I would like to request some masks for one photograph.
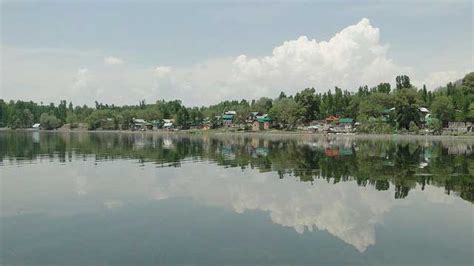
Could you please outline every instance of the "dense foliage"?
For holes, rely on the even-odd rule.
[[[82,125],[90,130],[99,129],[128,129],[133,118],[141,118],[150,121],[158,121],[164,119],[174,119],[177,126],[184,129],[201,124],[207,118],[211,120],[229,110],[237,111],[235,122],[244,123],[249,112],[269,113],[273,119],[285,128],[293,128],[298,124],[323,119],[330,115],[336,115],[353,118],[362,123],[361,129],[370,132],[380,132],[387,133],[396,130],[413,130],[419,128],[422,122],[418,108],[423,107],[430,109],[437,121],[430,121],[429,126],[438,129],[451,121],[465,121],[474,122],[474,72],[470,72],[461,80],[432,91],[427,90],[426,86],[420,89],[413,86],[408,76],[402,75],[396,77],[396,87],[392,89],[390,83],[381,83],[374,87],[360,86],[355,94],[337,87],[324,93],[316,93],[315,88],[307,88],[293,95],[287,96],[283,92],[275,99],[263,97],[257,100],[226,101],[206,107],[186,107],[179,100],[169,101],[160,100],[150,105],[141,100],[138,105],[120,106],[104,104],[96,102],[94,107],[76,106],[63,100],[57,106],[53,103],[46,105],[32,102],[0,100],[0,127],[27,128],[38,122],[46,129],[54,129],[66,124],[72,128]],[[387,115],[388,109],[392,112]]]

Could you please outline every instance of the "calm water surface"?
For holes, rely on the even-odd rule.
[[[0,265],[359,265],[474,265],[474,140],[425,140],[409,141],[401,139],[375,140],[317,137],[282,138],[278,137],[211,136],[201,137],[150,134],[10,132],[0,132],[1,229],[0,242]]]

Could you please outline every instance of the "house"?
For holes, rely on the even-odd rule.
[[[163,119],[163,129],[165,129],[170,130],[174,128],[174,120],[172,119]]]
[[[222,118],[224,126],[231,127],[233,124],[234,118],[236,114],[236,112],[234,111],[226,111],[222,116]]]
[[[35,123],[32,127],[32,129],[39,130],[40,128],[40,123]]]
[[[326,148],[325,151],[325,155],[328,157],[335,157],[339,155],[339,150],[336,148]]]
[[[423,107],[419,107],[420,117],[420,121],[421,121],[423,125],[430,119],[431,115],[431,113],[427,108]]]
[[[331,132],[338,133],[349,133],[353,131],[354,121],[352,118],[337,118],[339,119],[335,122],[333,122],[333,124],[336,123],[336,125],[332,127],[329,128],[330,133]]]
[[[338,120],[339,124],[347,125],[348,124],[352,124],[354,120],[351,118],[342,118]]]
[[[246,122],[248,123],[252,123],[256,120],[257,116],[261,116],[263,114],[259,113],[261,112],[256,111],[249,113],[249,115],[247,117]]]
[[[339,119],[339,118],[340,117],[331,115],[325,119],[326,123],[330,124],[331,123],[337,123]]]
[[[132,125],[131,129],[134,130],[139,130],[144,131],[148,129],[153,129],[153,124],[150,123],[143,119],[137,119],[133,118],[132,121]]]
[[[263,114],[265,115],[257,116],[256,119],[252,125],[252,130],[255,131],[264,130],[268,130],[271,126],[272,118],[267,114]]]
[[[351,131],[353,127],[354,121],[352,118],[341,118],[340,120],[339,118],[338,125],[339,127],[347,131]]]

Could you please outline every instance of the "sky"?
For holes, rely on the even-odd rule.
[[[1,80],[0,99],[18,99],[49,103],[64,99],[77,105],[92,104],[96,101],[112,104],[136,104],[143,99],[149,104],[161,99],[181,99],[185,105],[194,106],[213,104],[223,100],[255,99],[264,96],[275,98],[282,91],[291,95],[304,88],[313,87],[320,93],[337,86],[355,92],[360,85],[374,86],[381,82],[394,82],[396,75],[405,74],[410,76],[413,84],[420,87],[424,84],[431,90],[461,78],[473,69],[473,1],[176,1],[9,1],[1,0],[1,33],[0,75]]]

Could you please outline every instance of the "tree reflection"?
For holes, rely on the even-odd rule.
[[[394,187],[395,198],[402,199],[408,196],[410,190],[419,185],[423,190],[427,184],[443,187],[448,195],[453,193],[470,202],[474,202],[474,159],[473,155],[474,143],[467,141],[406,141],[335,138],[324,137],[307,139],[303,138],[276,138],[271,137],[259,138],[246,135],[236,136],[227,136],[209,135],[201,136],[136,133],[50,133],[26,132],[0,132],[0,159],[2,163],[18,163],[45,158],[56,159],[63,163],[75,160],[83,160],[94,156],[95,160],[135,159],[140,163],[154,163],[159,167],[180,167],[182,163],[189,160],[198,161],[208,161],[224,167],[232,167],[257,169],[261,172],[276,172],[278,178],[296,178],[303,182],[312,182],[316,179],[324,179],[333,184],[346,181],[355,180],[359,186],[370,186],[378,190],[389,190],[390,186]]]

